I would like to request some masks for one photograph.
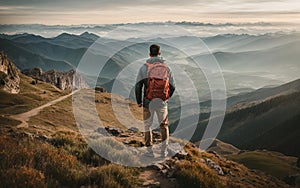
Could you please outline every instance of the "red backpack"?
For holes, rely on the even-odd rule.
[[[148,85],[145,98],[149,99],[150,100],[157,98],[159,98],[165,101],[169,99],[170,88],[169,83],[169,73],[167,65],[164,63],[156,62],[158,63],[149,64],[151,63],[146,63],[147,67],[148,67],[147,71]]]

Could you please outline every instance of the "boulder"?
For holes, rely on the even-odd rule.
[[[0,52],[0,89],[1,89],[9,93],[16,94],[20,92],[20,82],[19,71],[15,66],[13,63],[7,56],[4,52]]]
[[[105,88],[98,86],[96,88],[95,86],[95,91],[98,92],[102,93],[107,91],[105,89]]]
[[[119,136],[123,131],[120,129],[119,128],[105,127],[106,131],[112,135],[113,136]]]
[[[207,166],[211,167],[210,168],[215,170],[218,174],[219,175],[224,176],[224,173],[222,168],[213,161],[211,159],[207,158],[206,160],[205,158]]]
[[[128,131],[136,133],[139,132],[139,129],[135,127],[130,127],[128,130]]]

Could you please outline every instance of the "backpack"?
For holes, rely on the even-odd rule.
[[[145,63],[148,69],[147,70],[147,81],[148,85],[145,98],[151,100],[157,98],[159,98],[165,101],[169,99],[170,90],[169,81],[169,71],[167,65],[163,63],[158,62],[156,63],[151,64],[149,63]]]

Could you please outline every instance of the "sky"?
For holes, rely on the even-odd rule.
[[[180,0],[91,0],[82,1],[84,0],[0,0],[0,24],[35,24],[58,25],[100,24],[128,23],[145,22],[182,21],[219,23],[230,22],[285,22],[300,23],[300,0],[190,0],[186,1]]]

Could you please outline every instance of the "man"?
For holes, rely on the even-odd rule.
[[[172,73],[171,69],[166,65],[162,57],[160,57],[160,46],[156,44],[150,45],[150,58],[146,62],[140,69],[137,78],[137,82],[135,87],[136,99],[139,107],[143,107],[145,132],[145,142],[147,147],[147,151],[146,155],[150,157],[154,156],[152,148],[152,134],[151,125],[152,127],[154,113],[156,113],[160,125],[160,129],[162,138],[161,157],[167,157],[167,148],[169,139],[168,116],[168,100],[173,94],[175,90],[175,84]],[[144,88],[144,93],[142,92]]]

